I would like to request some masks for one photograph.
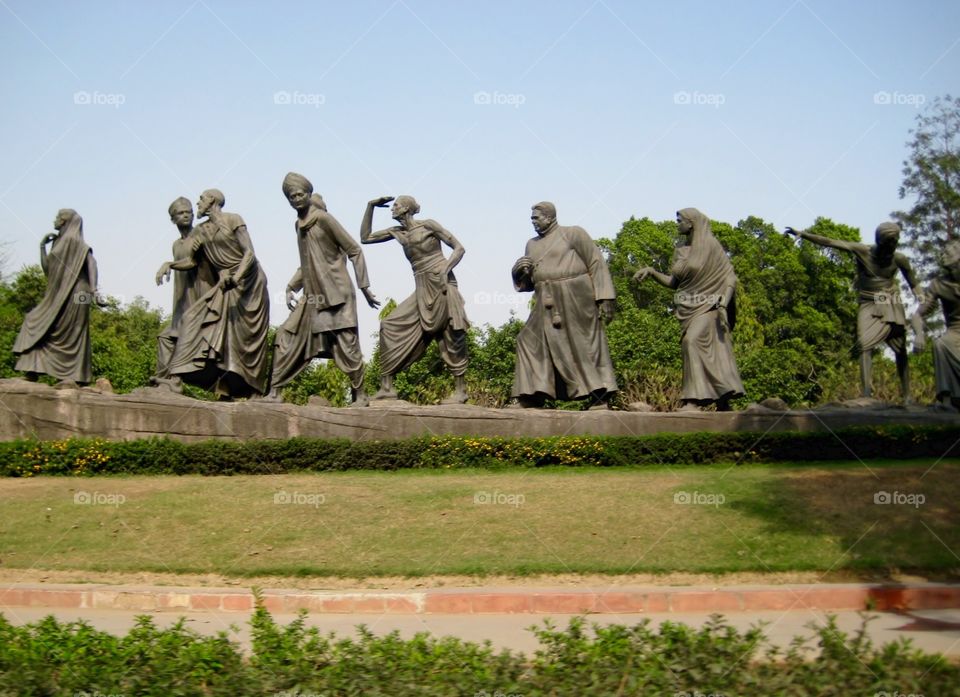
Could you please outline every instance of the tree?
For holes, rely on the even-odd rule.
[[[910,154],[903,164],[904,181],[899,188],[899,198],[914,197],[915,203],[909,210],[892,212],[892,216],[903,228],[906,244],[916,265],[921,272],[928,274],[936,268],[938,252],[945,243],[960,237],[960,99],[948,96],[935,98],[931,105],[917,116],[916,127],[910,131],[913,137],[907,144]]]

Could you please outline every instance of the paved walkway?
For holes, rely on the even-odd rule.
[[[310,614],[307,619],[308,626],[317,626],[325,633],[333,631],[340,636],[353,636],[356,625],[363,624],[380,636],[396,629],[407,639],[418,632],[428,632],[437,637],[449,635],[479,643],[489,639],[495,648],[507,648],[531,653],[538,648],[538,642],[528,627],[541,624],[548,618],[557,626],[564,627],[573,615],[487,614],[478,615],[422,614]],[[212,635],[225,630],[246,649],[250,649],[248,612],[197,612],[155,611],[147,613],[129,610],[1,607],[0,612],[16,625],[33,622],[51,614],[64,621],[85,619],[98,629],[121,635],[131,629],[138,614],[149,614],[158,626],[168,626],[181,617],[185,617],[188,627],[204,635]],[[907,614],[885,613],[870,613],[877,618],[869,624],[868,635],[877,646],[904,638],[910,638],[919,649],[960,657],[960,610],[927,610]],[[785,648],[795,636],[812,637],[811,623],[823,624],[827,613],[817,610],[805,609],[787,611],[725,612],[725,619],[741,631],[759,622],[769,623],[765,633],[773,644]],[[680,622],[696,627],[702,626],[711,615],[702,613],[640,613],[595,615],[587,618],[591,623],[634,625],[646,618],[656,627],[665,621]],[[860,629],[862,614],[852,611],[835,612],[840,630],[849,634]],[[273,615],[278,623],[289,623],[296,615],[285,613]]]

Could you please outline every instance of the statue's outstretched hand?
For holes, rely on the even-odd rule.
[[[372,205],[376,207],[385,207],[394,200],[394,196],[381,196],[381,197],[374,199],[369,202]]]

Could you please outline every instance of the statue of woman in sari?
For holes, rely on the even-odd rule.
[[[941,258],[942,273],[929,286],[921,296],[921,303],[911,320],[915,335],[914,351],[919,352],[924,350],[926,341],[923,329],[923,317],[933,312],[939,302],[945,319],[946,331],[933,341],[933,353],[937,406],[940,410],[955,412],[960,404],[960,240],[947,243]]]
[[[720,411],[730,410],[729,400],[743,395],[744,391],[734,357],[731,333],[735,323],[735,301],[736,277],[731,263],[719,241],[714,237],[708,217],[693,207],[677,212],[678,232],[686,241],[675,249],[669,275],[648,267],[640,269],[633,278],[639,283],[649,276],[665,287],[675,289],[675,314],[682,325],[681,343],[683,363],[682,410],[695,410],[714,403]]]
[[[92,382],[89,324],[90,305],[94,302],[103,304],[97,292],[97,267],[92,250],[83,240],[81,216],[71,209],[61,209],[57,215],[53,226],[58,232],[45,235],[40,244],[41,265],[47,280],[46,292],[38,305],[26,314],[12,351],[17,355],[16,370],[25,372],[28,380],[35,381],[40,373],[58,378],[57,387],[66,388]],[[48,253],[45,245],[53,243]]]
[[[368,202],[360,232],[361,244],[371,244],[396,239],[401,245],[414,271],[415,291],[380,322],[379,353],[381,372],[381,389],[373,399],[397,399],[393,377],[420,358],[425,352],[431,341],[437,341],[441,356],[455,380],[455,389],[443,404],[463,404],[467,399],[465,374],[468,362],[466,332],[469,325],[453,269],[463,257],[464,248],[454,236],[433,219],[417,220],[413,217],[421,209],[412,196],[398,196],[390,212],[399,225],[375,232],[371,232],[373,212],[376,207],[385,207],[394,197],[382,197]],[[443,256],[441,242],[453,250],[449,259]]]

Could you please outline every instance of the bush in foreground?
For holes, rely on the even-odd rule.
[[[785,651],[770,646],[760,626],[741,633],[717,616],[700,629],[667,622],[655,633],[646,620],[636,626],[588,626],[580,617],[563,630],[547,624],[533,628],[541,647],[531,656],[447,637],[438,639],[424,632],[403,640],[396,631],[380,638],[361,626],[357,638],[340,638],[305,626],[305,614],[281,627],[260,604],[251,619],[252,650],[247,656],[226,632],[206,638],[185,627],[183,619],[167,629],[158,629],[149,616],[141,616],[127,636],[119,637],[94,629],[84,621],[61,623],[52,617],[17,628],[0,615],[0,694],[28,697],[46,695],[230,696],[385,695],[640,695],[793,695],[960,694],[960,668],[943,657],[914,649],[906,639],[875,649],[866,635],[867,618],[861,630],[851,636],[839,631],[833,618],[815,629],[816,651],[797,638]]]
[[[276,474],[311,471],[483,468],[491,469],[560,466],[585,466],[596,467],[701,464],[721,462],[750,463],[849,459],[853,452],[859,459],[945,457],[960,446],[960,428],[892,426],[855,428],[834,432],[728,433],[661,434],[635,437],[572,436],[540,438],[427,437],[385,441],[298,438],[268,441],[211,441],[188,443],[158,438],[129,441],[109,441],[101,439],[72,439],[52,441],[25,439],[0,443],[0,476],[139,474],[199,474],[203,475]]]

